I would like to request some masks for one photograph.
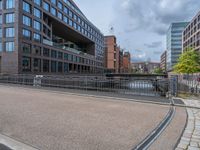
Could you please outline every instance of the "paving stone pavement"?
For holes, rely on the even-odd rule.
[[[188,117],[188,122],[185,130],[182,137],[181,138],[180,142],[177,147],[176,150],[200,150],[200,109],[188,108],[187,107]],[[187,106],[191,106],[200,107],[200,100],[184,100],[184,102],[186,105]]]

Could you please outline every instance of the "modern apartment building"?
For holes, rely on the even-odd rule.
[[[167,55],[167,51],[164,51],[161,56],[160,61],[160,67],[165,73],[166,71],[166,67]]]
[[[124,52],[123,59],[123,73],[130,73],[131,71],[131,56],[130,52]]]
[[[101,73],[104,69],[104,37],[98,28],[93,25],[86,17],[72,0],[0,0],[0,73],[17,74],[29,73],[34,74],[56,74],[79,73]]]
[[[182,46],[183,50],[182,48],[183,51],[188,48],[193,48],[198,51],[200,52],[200,11],[192,20],[185,29],[183,33],[183,48]]]
[[[179,57],[182,52],[182,34],[185,28],[188,24],[188,22],[178,22],[176,23],[172,23],[169,28],[167,32],[167,71],[171,71],[173,70],[173,66],[177,63]]]
[[[105,36],[104,38],[105,48],[105,64],[106,72],[111,73],[118,73],[119,71],[119,55],[120,49],[117,45],[117,40],[115,36],[113,35],[109,36]]]

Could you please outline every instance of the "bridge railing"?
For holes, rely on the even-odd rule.
[[[70,89],[84,90],[88,91],[107,92],[112,92],[120,94],[136,95],[151,96],[165,96],[168,91],[168,80],[159,80],[150,78],[130,77],[117,77],[95,76],[80,76],[76,75],[72,76],[53,76],[35,75],[37,76],[31,75],[6,75],[4,76],[0,76],[0,83],[8,83],[17,84],[28,85],[38,87],[52,87]]]

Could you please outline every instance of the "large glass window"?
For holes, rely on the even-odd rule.
[[[69,24],[72,28],[73,26],[73,22],[70,18],[69,23]]]
[[[56,72],[57,70],[57,65],[56,61],[51,61],[51,72]]]
[[[31,18],[30,18],[27,16],[23,15],[23,24],[29,26],[31,26]]]
[[[40,42],[41,41],[41,37],[40,34],[34,33],[33,37],[35,41]]]
[[[57,58],[57,51],[53,50],[51,52],[51,57],[53,58]]]
[[[44,0],[43,4],[43,8],[47,11],[51,10],[50,9],[50,5],[46,2]]]
[[[29,57],[23,57],[22,62],[22,67],[23,71],[27,72],[31,71],[31,58]]]
[[[70,9],[69,11],[69,15],[72,19],[73,17],[73,13]]]
[[[6,28],[6,37],[14,37],[15,36],[15,32],[14,28]]]
[[[41,0],[34,0],[34,3],[40,6],[41,4]]]
[[[43,60],[43,72],[49,72],[49,60]]]
[[[56,0],[51,0],[51,4],[52,3],[56,5]]]
[[[63,69],[63,63],[62,62],[58,62],[58,72],[61,73],[62,73]]]
[[[10,14],[6,14],[5,17],[6,18],[5,21],[7,23],[14,23],[14,13],[8,13]]]
[[[0,40],[0,51],[1,53],[3,49],[2,48],[2,42]]]
[[[58,18],[62,20],[62,15],[63,17],[62,13],[58,12]]]
[[[58,8],[62,10],[63,5],[62,4],[61,2],[58,2]]]
[[[63,18],[63,19],[66,24],[68,24],[68,19],[65,15]]]
[[[64,11],[67,15],[68,13],[68,8],[64,6]]]
[[[37,21],[34,20],[33,23],[34,30],[35,29],[40,31],[41,29],[41,23]]]
[[[47,48],[43,48],[43,56],[49,57],[50,55],[50,50]]]
[[[15,4],[15,0],[6,0],[6,9],[9,9],[14,8]]]
[[[27,54],[31,54],[31,45],[26,43],[23,43],[22,47],[23,53]]]
[[[39,9],[35,8],[34,9],[34,16],[40,18],[41,18],[41,11]]]
[[[31,13],[31,5],[28,3],[24,1],[23,2],[23,10],[29,13]]]
[[[25,29],[24,28],[22,32],[24,37],[28,39],[31,39],[31,32],[29,30]]]
[[[56,9],[53,7],[51,7],[51,14],[55,16],[56,16]]]
[[[14,51],[14,42],[7,42],[6,41],[5,46],[7,52],[11,52]]]

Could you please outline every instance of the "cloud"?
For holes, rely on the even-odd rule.
[[[148,48],[157,48],[161,46],[162,46],[162,42],[160,41],[156,42],[153,42],[149,44],[144,44],[144,46],[146,46]]]
[[[117,15],[118,19],[120,18],[123,23],[126,22],[126,26],[125,31],[133,32],[136,30],[147,30],[153,32],[154,32],[160,35],[164,35],[166,32],[168,27],[171,22],[185,21],[189,21],[194,14],[196,13],[199,8],[200,4],[200,0],[141,0],[124,0],[121,3],[119,2],[123,0],[118,0],[120,5],[117,10]]]

